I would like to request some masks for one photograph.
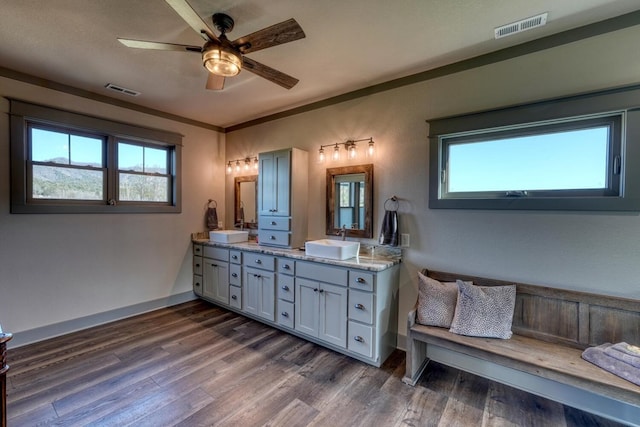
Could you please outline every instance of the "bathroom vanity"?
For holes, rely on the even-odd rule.
[[[260,246],[255,243],[220,244],[201,239],[193,239],[193,290],[199,297],[246,316],[373,365],[380,366],[396,347],[397,340],[399,256],[360,256],[345,260],[335,260],[308,256],[301,250]]]

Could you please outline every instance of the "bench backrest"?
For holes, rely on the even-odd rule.
[[[623,341],[634,344],[640,344],[640,300],[635,300],[526,284],[516,283],[446,272],[432,271],[424,269],[423,274],[440,281],[471,280],[475,285],[488,286],[516,285],[516,301],[512,329],[513,333],[552,342],[562,343],[578,348],[584,348],[609,342],[614,343]]]

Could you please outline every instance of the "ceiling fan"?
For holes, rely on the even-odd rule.
[[[245,56],[245,54],[297,40],[305,37],[303,30],[293,18],[255,32],[232,41],[228,40],[226,34],[234,28],[234,20],[229,16],[223,13],[215,13],[212,17],[213,26],[221,33],[217,37],[211,29],[185,0],[165,0],[186,22],[189,26],[202,36],[205,41],[203,46],[196,46],[168,43],[118,38],[121,43],[128,47],[146,49],[173,51],[184,51],[201,53],[204,66],[209,72],[206,88],[212,90],[223,90],[225,78],[235,76],[243,69],[247,70],[285,88],[290,89],[297,84],[299,80]]]

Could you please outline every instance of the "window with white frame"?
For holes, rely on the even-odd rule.
[[[587,210],[640,211],[640,110],[637,105],[640,86],[624,88],[466,115],[430,120],[429,208],[478,209]]]
[[[140,212],[147,213],[180,212],[180,136],[172,133],[139,127],[22,102],[11,100],[11,209],[12,213],[73,213]]]

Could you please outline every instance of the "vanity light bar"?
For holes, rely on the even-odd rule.
[[[373,138],[371,136],[370,138],[366,138],[354,140],[348,140],[344,142],[331,144],[321,145],[318,154],[318,159],[321,164],[326,160],[327,154],[324,149],[328,147],[334,147],[330,154],[332,160],[336,161],[340,160],[340,146],[342,145],[347,152],[347,158],[350,160],[357,158],[357,142],[369,141],[366,152],[367,157],[373,157],[375,151]]]
[[[235,171],[236,173],[253,171],[257,172],[259,167],[259,162],[256,156],[245,157],[245,158],[230,160],[227,162],[226,171],[227,174],[231,174]]]

